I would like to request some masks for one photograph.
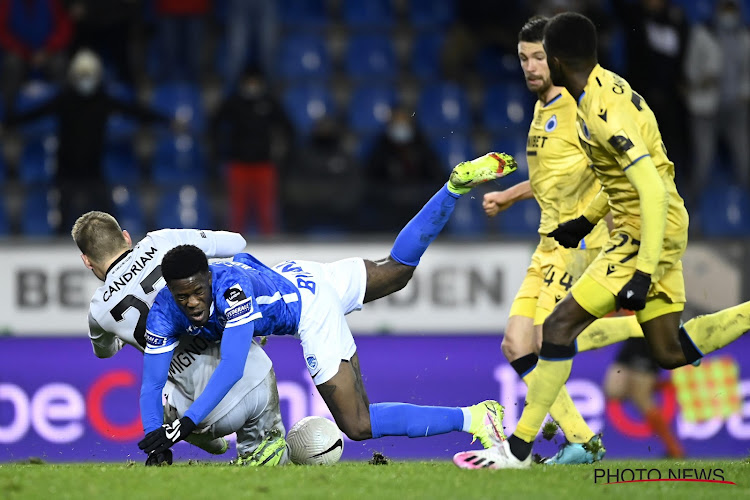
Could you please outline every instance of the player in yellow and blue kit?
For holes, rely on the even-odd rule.
[[[530,384],[523,413],[514,432],[508,439],[492,449],[460,453],[454,457],[454,463],[463,468],[483,468],[489,460],[492,468],[525,468],[530,466],[532,443],[549,409],[569,375],[575,350],[574,340],[593,321],[618,308],[634,310],[652,354],[662,368],[671,369],[691,363],[733,341],[750,329],[750,301],[710,315],[696,317],[681,326],[680,320],[685,301],[685,291],[680,260],[687,245],[688,214],[674,184],[674,166],[667,156],[654,114],[643,99],[622,78],[598,65],[596,51],[596,29],[589,19],[577,13],[564,13],[551,18],[545,30],[544,41],[553,83],[564,86],[578,102],[578,136],[603,188],[580,217],[561,224],[550,234],[565,247],[575,247],[607,212],[612,211],[614,224],[610,239],[601,252],[544,323],[537,377]]]
[[[493,217],[520,200],[535,199],[541,208],[541,218],[539,226],[540,241],[534,253],[525,278],[512,304],[502,343],[502,350],[511,365],[527,384],[538,374],[535,370],[542,338],[542,323],[594,259],[610,236],[606,220],[601,220],[588,236],[582,239],[577,248],[567,249],[548,236],[561,222],[577,217],[597,194],[601,187],[579,142],[576,130],[576,102],[564,88],[552,84],[542,41],[547,18],[537,16],[530,19],[519,32],[518,54],[528,89],[538,96],[527,140],[527,157],[530,179],[505,190],[485,194],[483,204],[486,214]],[[584,445],[592,440],[599,441],[575,407],[564,386],[548,412],[564,432],[567,440],[555,456],[545,460],[546,464],[590,463],[603,457],[604,449],[597,453],[590,452],[591,446]],[[636,319],[631,316],[595,322],[579,337],[579,351],[596,348],[642,334]]]
[[[253,336],[291,335],[299,339],[309,373],[340,429],[351,439],[359,440],[389,436],[421,437],[456,431],[469,432],[487,448],[505,438],[501,425],[503,407],[494,401],[486,401],[470,407],[435,407],[396,403],[370,404],[363,384],[355,343],[344,315],[362,308],[364,304],[395,292],[407,284],[426,249],[448,221],[457,200],[474,186],[509,174],[516,169],[515,159],[501,153],[491,153],[478,159],[461,163],[455,167],[448,182],[399,233],[389,256],[377,261],[354,258],[326,264],[306,261],[286,261],[270,269],[247,254],[236,255],[234,261],[209,265],[205,255],[199,248],[191,245],[178,246],[167,253],[162,262],[162,273],[167,285],[157,296],[148,316],[141,397],[141,413],[146,435],[138,446],[150,455],[163,453],[195,429],[241,377]],[[166,382],[172,352],[180,336],[196,336],[210,342],[221,342],[221,360],[204,389],[180,419],[162,424],[161,391]]]

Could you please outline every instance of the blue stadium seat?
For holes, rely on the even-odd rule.
[[[50,183],[57,169],[57,156],[58,140],[56,135],[49,135],[48,136],[30,140],[24,144],[19,166],[19,179],[26,184]]]
[[[144,213],[142,208],[138,189],[121,185],[112,188],[111,195],[113,210],[113,214],[120,224],[121,227],[126,230],[132,235],[145,235],[146,229]]]
[[[535,236],[538,230],[541,214],[539,206],[534,200],[527,200],[515,204],[495,217],[493,224],[497,227],[500,234],[512,236]]]
[[[673,3],[682,8],[686,18],[690,24],[708,22],[711,20],[716,0],[675,0]]]
[[[348,27],[355,29],[360,28],[389,29],[393,27],[394,23],[394,16],[392,4],[390,0],[344,0],[343,9],[343,18]]]
[[[58,86],[41,81],[30,81],[21,88],[15,102],[16,112],[20,114],[34,109],[50,100],[58,94]],[[35,121],[24,124],[20,129],[24,136],[29,139],[36,138],[51,134],[56,133],[58,124],[57,117],[48,115]]]
[[[197,186],[186,184],[179,187],[166,189],[161,196],[156,215],[156,226],[160,228],[208,228],[213,227],[212,216],[208,199]]]
[[[187,122],[191,132],[196,133],[200,133],[204,130],[205,124],[205,112],[200,91],[197,85],[185,82],[172,82],[159,85],[154,92],[151,101],[152,106],[157,110],[173,118],[180,118]]]
[[[430,135],[428,139],[442,161],[442,167],[448,175],[454,166],[463,161],[470,160],[477,156],[473,145],[470,139],[466,134],[459,133],[450,134]]]
[[[411,0],[409,3],[409,19],[412,26],[419,29],[430,28],[446,28],[455,17],[456,11],[454,0]]]
[[[482,208],[482,202],[481,198],[473,196],[465,196],[457,201],[454,211],[446,225],[446,229],[448,233],[454,236],[459,236],[474,237],[486,233],[488,225],[487,218]]]
[[[517,54],[510,52],[504,52],[500,49],[496,47],[486,47],[479,51],[476,62],[479,75],[486,81],[507,81],[512,82],[523,81],[523,74]]]
[[[350,77],[371,81],[377,79],[393,79],[396,74],[396,65],[394,49],[389,37],[370,34],[363,35],[356,35],[350,38],[346,55],[346,69]]]
[[[56,190],[41,186],[36,186],[28,190],[24,200],[21,221],[21,230],[23,235],[30,236],[52,236],[55,232],[60,223],[61,216],[59,210],[59,194]]]
[[[7,211],[5,200],[0,200],[0,237],[4,237],[10,235],[10,223]]]
[[[282,14],[279,17],[284,28],[297,30],[302,29],[321,29],[326,27],[329,23],[325,0],[278,0],[278,12]]]
[[[439,78],[441,73],[440,60],[441,62],[441,53],[445,38],[444,34],[437,32],[424,32],[419,35],[414,42],[410,65],[412,73],[419,78],[426,80]]]
[[[108,183],[113,185],[118,184],[132,185],[140,181],[140,171],[132,144],[131,142],[122,141],[114,144],[110,144],[105,150],[103,164],[103,174],[105,179]]]
[[[367,85],[359,88],[354,91],[349,108],[349,123],[355,131],[364,134],[373,134],[381,131],[390,117],[392,108],[396,105],[397,98],[395,89],[387,86],[373,86]]]
[[[199,183],[205,181],[207,174],[205,168],[205,155],[199,139],[188,134],[173,135],[168,133],[158,141],[153,160],[151,175],[152,180],[159,184],[166,185],[178,183]]]
[[[287,113],[295,127],[298,134],[305,137],[311,130],[314,123],[319,119],[325,116],[329,116],[335,113],[333,97],[326,86],[313,84],[309,84],[288,88],[283,97],[283,104]]]
[[[521,84],[495,84],[487,89],[482,110],[482,120],[485,127],[494,132],[519,131],[528,131],[534,107],[533,95]]]
[[[714,183],[703,192],[700,202],[699,216],[703,234],[707,237],[746,237],[750,235],[750,193],[743,189],[734,185]]]
[[[116,142],[124,140],[131,140],[137,129],[137,123],[131,119],[119,114],[114,114],[109,117],[107,125],[107,132],[106,137],[108,142]],[[132,104],[136,99],[134,89],[127,85],[117,82],[111,82],[107,83],[106,88],[107,92],[113,97]]]
[[[420,126],[424,130],[428,132],[467,132],[471,124],[470,109],[468,99],[462,87],[452,83],[440,83],[425,87],[418,100],[416,117]]]
[[[293,35],[286,38],[281,42],[278,58],[278,77],[288,80],[301,79],[326,79],[330,74],[331,68],[329,55],[324,41],[321,37],[311,34]]]

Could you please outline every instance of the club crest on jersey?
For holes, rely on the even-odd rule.
[[[557,120],[556,115],[553,115],[553,116],[549,118],[545,124],[544,128],[547,133],[551,132],[555,130],[557,126]]]
[[[234,306],[245,300],[247,298],[244,292],[238,283],[233,285],[225,291],[224,296],[229,306]]]
[[[317,369],[318,365],[318,363],[317,359],[315,355],[307,355],[305,359],[307,365],[311,371]]]

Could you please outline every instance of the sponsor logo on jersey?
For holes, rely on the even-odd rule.
[[[307,355],[305,359],[307,366],[308,366],[310,371],[316,370],[318,366],[318,362],[317,359],[315,355]]]
[[[225,314],[227,321],[230,321],[244,315],[253,312],[253,307],[252,302],[249,300],[239,305],[227,310]]]
[[[557,126],[557,120],[556,115],[553,115],[553,116],[549,118],[545,124],[544,128],[547,133],[551,132],[555,130]]]
[[[616,150],[621,153],[624,153],[634,147],[633,143],[627,136],[623,130],[619,131],[608,139],[609,144]]]
[[[148,345],[154,347],[163,346],[166,342],[166,338],[159,336],[152,334],[154,333],[147,332],[145,336]]]
[[[244,292],[239,284],[234,284],[229,288],[225,291],[224,296],[229,306],[234,306],[245,300],[247,298]]]

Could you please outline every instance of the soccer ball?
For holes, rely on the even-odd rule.
[[[300,465],[332,465],[339,461],[343,451],[343,436],[336,424],[325,418],[317,416],[308,416],[296,423],[287,434],[286,440],[289,447],[291,462]]]

